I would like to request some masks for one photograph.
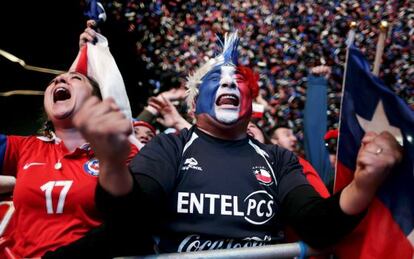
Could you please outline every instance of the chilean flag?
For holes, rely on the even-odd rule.
[[[255,171],[255,175],[258,181],[263,183],[266,184],[271,184],[272,182],[272,178],[269,172],[263,169],[259,169]]]
[[[77,58],[72,66],[78,72],[91,77],[96,80],[100,88],[101,94],[104,99],[108,97],[113,97],[121,110],[128,118],[132,119],[132,115],[129,101],[122,76],[114,59],[109,49],[107,39],[101,34],[97,33],[97,42],[94,44],[88,43],[81,48]]]
[[[121,111],[124,113],[127,118],[131,120],[131,129],[132,127],[132,113],[124,82],[115,60],[110,52],[107,39],[101,34],[97,33],[97,42],[93,44],[89,42],[81,48],[76,59],[72,65],[71,69],[95,79],[99,85],[102,98],[112,97],[116,102]],[[139,142],[133,134],[131,134],[128,139],[139,149],[143,148],[143,144]]]
[[[386,130],[393,134],[403,147],[404,151],[403,161],[394,170],[379,190],[365,217],[358,227],[336,247],[336,253],[341,258],[414,258],[414,151],[414,111],[403,101],[370,72],[369,65],[362,53],[354,47],[350,47],[341,112],[340,130],[338,148],[338,160],[336,168],[335,191],[340,190],[352,180],[354,171],[356,167],[356,159],[363,135],[368,131],[381,132]]]

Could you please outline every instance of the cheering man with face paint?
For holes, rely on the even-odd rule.
[[[189,90],[188,103],[191,110],[195,102],[196,104],[195,113],[197,117],[197,127],[204,132],[206,132],[215,137],[231,140],[241,139],[246,137],[245,130],[250,119],[252,108],[252,101],[258,94],[257,76],[248,67],[237,66],[237,49],[238,39],[235,33],[226,39],[223,48],[223,53],[214,59],[211,59],[194,73],[188,77],[187,87]]]
[[[358,167],[354,181],[341,192],[327,199],[321,198],[309,184],[302,173],[302,169],[293,153],[274,145],[265,145],[246,135],[246,130],[252,111],[252,101],[258,94],[257,77],[250,69],[237,64],[237,37],[235,33],[225,38],[222,53],[209,61],[188,77],[189,103],[197,118],[196,125],[189,129],[184,129],[177,135],[159,134],[141,150],[128,167],[121,163],[128,152],[113,152],[113,146],[120,150],[127,134],[116,131],[116,125],[111,124],[109,119],[119,113],[117,109],[94,99],[84,105],[74,121],[95,150],[100,162],[100,173],[96,196],[97,205],[108,217],[109,223],[122,228],[125,237],[150,234],[157,237],[157,247],[160,252],[182,252],[255,246],[283,242],[282,224],[290,224],[304,240],[312,246],[319,247],[330,245],[352,230],[362,217],[375,192],[389,172],[391,167],[401,159],[401,153],[397,143],[389,133],[367,134],[358,158]],[[125,215],[134,215],[130,221],[126,220]],[[130,230],[136,231],[131,235],[124,233]]]

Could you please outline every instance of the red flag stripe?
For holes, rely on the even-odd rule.
[[[79,59],[76,66],[76,72],[78,72],[84,75],[88,75],[88,66],[87,49],[87,44],[86,44],[81,48],[80,52]]]
[[[339,258],[345,258],[384,259],[405,258],[410,259],[414,257],[412,245],[396,223],[392,217],[389,210],[385,207],[379,199],[375,198],[366,216],[356,229],[336,246],[335,251]],[[385,228],[388,233],[381,233]],[[392,237],[392,242],[390,242],[390,237]]]
[[[338,160],[337,159],[337,163],[336,168],[337,172],[335,175],[335,180],[334,191],[335,193],[341,190],[346,186],[352,181],[354,176],[354,172],[345,166]]]

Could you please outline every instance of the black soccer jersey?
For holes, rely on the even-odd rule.
[[[135,157],[129,166],[134,174],[144,174],[154,179],[161,185],[168,197],[168,211],[165,215],[165,224],[159,234],[159,247],[162,252],[180,252],[241,247],[256,246],[280,242],[283,237],[280,224],[280,205],[289,191],[301,185],[308,185],[301,168],[294,154],[277,146],[264,145],[250,138],[234,141],[227,141],[209,136],[194,127],[190,130],[183,130],[180,135],[160,135],[155,138],[141,150],[140,155]]]

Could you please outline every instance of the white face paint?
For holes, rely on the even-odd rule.
[[[240,92],[235,76],[235,72],[236,68],[233,66],[221,66],[221,75],[220,84],[219,88],[216,93],[216,97],[214,107],[216,118],[219,121],[226,124],[230,124],[234,123],[239,119],[239,115],[241,103],[240,96]]]

